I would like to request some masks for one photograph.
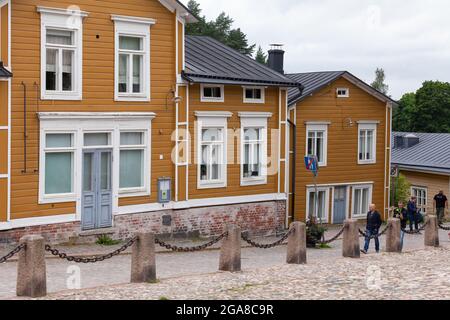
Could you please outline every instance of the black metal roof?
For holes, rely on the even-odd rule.
[[[204,36],[186,36],[186,67],[183,73],[183,78],[190,82],[199,83],[230,84],[239,85],[256,85],[275,86],[296,87],[292,90],[299,92],[297,89],[302,87],[300,83],[285,76],[273,70],[266,66],[210,37]]]
[[[0,78],[10,78],[12,77],[12,73],[4,67],[4,65],[2,61],[0,61]]]
[[[347,71],[327,71],[323,72],[313,72],[303,73],[287,74],[286,76],[302,84],[304,87],[303,93],[290,89],[288,94],[289,104],[291,105],[303,100],[313,94],[317,91],[329,85],[340,77],[344,76],[344,77],[380,99],[394,104],[398,103],[389,97],[375,89],[363,81]]]
[[[400,132],[393,132],[392,137],[392,163],[398,165],[403,169],[420,170],[431,172],[449,174],[450,176],[450,134],[442,133],[422,133]],[[411,147],[405,147],[399,148],[395,146],[395,139],[400,136],[404,137],[408,135],[412,135],[419,138],[419,143]]]

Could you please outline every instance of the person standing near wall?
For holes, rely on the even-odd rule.
[[[398,207],[394,209],[393,216],[395,218],[399,219],[401,224],[401,246],[403,249],[404,237],[405,233],[404,230],[406,229],[407,225],[407,211],[405,207],[404,208],[404,203],[401,201],[398,202]]]
[[[414,196],[412,196],[410,201],[408,202],[407,207],[408,218],[410,226],[410,231],[413,231],[413,223],[415,228],[415,229],[418,233],[419,231],[419,223],[417,215],[417,203],[416,205],[417,198]]]
[[[440,190],[438,194],[434,196],[433,208],[438,218],[439,222],[443,222],[443,221],[445,217],[445,212],[447,208],[448,211],[448,200],[446,196],[443,191],[444,190]]]

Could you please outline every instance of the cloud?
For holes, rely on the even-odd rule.
[[[383,67],[386,72],[391,95],[395,98],[400,98],[404,93],[417,90],[425,80],[433,80],[450,81],[450,20],[447,16],[450,12],[450,2],[446,0],[346,0],[342,1],[325,0],[198,0],[204,13],[209,19],[215,18],[223,10],[235,20],[235,26],[239,26],[248,36],[251,43],[256,43],[267,50],[270,43],[284,43],[286,52],[285,68],[287,72],[299,72],[329,70],[347,70],[368,82],[372,81],[376,67]]]

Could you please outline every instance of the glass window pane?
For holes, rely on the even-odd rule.
[[[58,76],[58,50],[54,49],[47,49],[46,52],[46,90],[50,90],[54,91],[57,90]]]
[[[132,50],[139,51],[143,50],[143,45],[142,47],[143,38],[139,37],[120,36],[119,41],[119,48],[125,50]]]
[[[47,29],[46,37],[47,39],[47,44],[68,45],[73,45],[74,41],[74,32],[72,31],[61,30]]]
[[[73,158],[72,153],[68,152],[66,153],[46,153],[45,158],[45,194],[50,195],[55,194],[73,193],[72,186]]]
[[[222,141],[222,130],[220,129],[214,128],[210,128],[208,129],[203,129],[202,132],[202,141],[205,142]]]
[[[133,57],[133,93],[139,93],[143,91],[141,86],[142,82],[142,66],[143,56],[135,55]]]
[[[111,161],[111,153],[109,152],[102,152],[101,155],[101,168],[100,173],[101,171],[100,180],[100,184],[101,190],[110,190],[111,188],[111,167],[110,169]]]
[[[253,99],[253,90],[251,89],[246,89],[245,93],[246,99]]]
[[[124,93],[128,92],[128,80],[129,60],[129,55],[125,54],[120,54],[119,57],[119,92]]]
[[[68,148],[72,147],[72,134],[47,134],[46,137],[46,147],[49,148]]]
[[[62,77],[63,83],[63,91],[72,91],[73,89],[73,71],[74,51],[64,50],[63,53],[63,73]]]
[[[120,143],[122,146],[139,145],[144,145],[144,141],[143,137],[145,135],[141,132],[122,132],[120,135]]]
[[[369,209],[369,189],[363,189],[362,192],[362,205],[361,214],[366,213]]]
[[[367,160],[372,160],[373,158],[373,133],[375,133],[371,130],[369,131],[367,131],[367,148],[366,146],[367,154]]]
[[[218,98],[222,97],[221,96],[221,88],[219,87],[214,87],[213,90],[213,97]]]
[[[311,217],[315,216],[315,192],[310,192],[309,195],[309,206],[308,211],[309,217]]]
[[[93,154],[91,153],[86,153],[84,154],[83,167],[83,191],[92,191],[92,168]]]
[[[257,128],[250,128],[248,129],[244,129],[244,140],[250,140],[255,141],[260,140],[260,132],[261,130]]]
[[[88,147],[91,146],[106,146],[110,145],[109,141],[111,140],[109,138],[110,134],[108,133],[86,133],[84,136],[84,146]]]
[[[361,210],[361,191],[360,189],[356,189],[354,193],[355,198],[354,201],[354,214],[356,214],[357,215],[362,213]]]
[[[323,220],[326,218],[325,216],[326,208],[325,210],[326,200],[326,192],[324,191],[319,191],[318,200],[318,218]]]
[[[136,188],[144,186],[144,165],[143,161],[144,157],[144,153],[143,150],[121,150],[120,153],[120,188]]]

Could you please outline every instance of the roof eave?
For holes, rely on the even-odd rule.
[[[7,79],[12,78],[13,75],[12,72],[7,69],[4,65],[2,61],[0,61],[0,79]]]
[[[181,16],[183,16],[187,23],[194,23],[199,22],[199,21],[191,11],[184,4],[177,0],[159,0],[159,2],[169,10],[172,12],[178,11],[176,12]]]

